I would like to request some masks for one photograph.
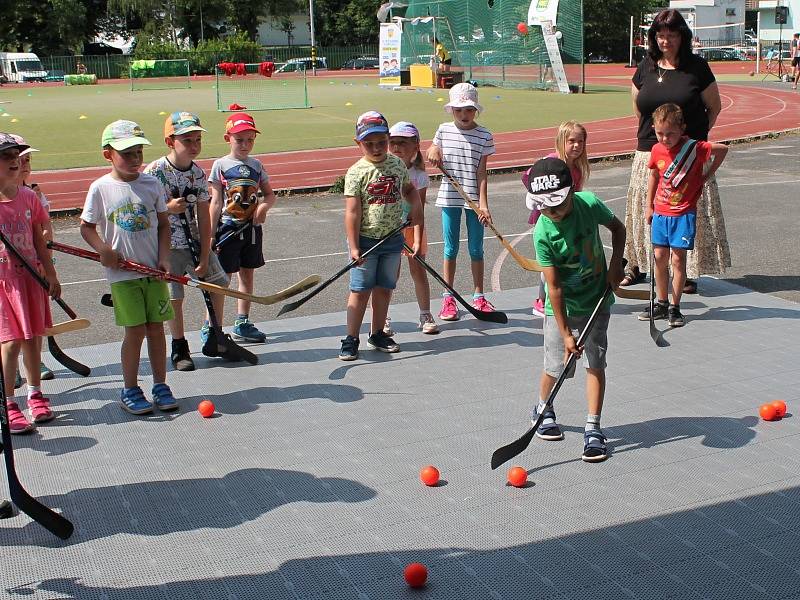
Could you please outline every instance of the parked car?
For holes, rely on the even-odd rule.
[[[610,58],[602,54],[598,55],[594,55],[593,53],[589,53],[588,58],[588,63],[608,63],[612,62]]]
[[[84,44],[83,55],[119,55],[123,54],[123,50],[119,48],[110,45],[104,42],[93,42]]]
[[[306,70],[312,70],[312,65],[314,64],[311,57],[305,57],[290,59],[276,70],[276,73],[287,73],[298,72]],[[316,70],[327,70],[327,64],[326,57],[316,57]]]
[[[699,51],[699,55],[709,61],[731,61],[746,60],[746,58],[740,51],[733,47],[717,47],[713,48],[701,48]]]
[[[354,69],[358,70],[365,69],[379,69],[380,62],[378,57],[370,56],[361,56],[359,57],[351,58],[344,62],[341,68],[344,69]]]

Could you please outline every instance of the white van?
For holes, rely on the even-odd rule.
[[[45,81],[48,72],[43,68],[41,61],[35,53],[0,52],[0,77],[3,81],[10,82]]]

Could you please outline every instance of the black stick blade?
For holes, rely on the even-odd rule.
[[[513,442],[505,446],[496,449],[492,455],[491,460],[491,467],[493,470],[515,457],[527,449],[535,433],[537,427],[531,427],[525,434]]]
[[[81,376],[86,377],[90,375],[91,371],[89,367],[65,354],[59,346],[53,336],[48,336],[48,348],[54,359],[69,370]]]
[[[28,494],[16,479],[9,482],[9,488],[12,501],[17,507],[21,511],[28,515],[35,521],[59,538],[65,540],[69,538],[74,531],[74,525],[66,518],[50,509]]]

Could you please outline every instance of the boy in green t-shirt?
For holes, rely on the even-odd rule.
[[[401,199],[405,199],[410,206],[409,219],[412,225],[423,225],[423,219],[419,194],[409,178],[408,171],[402,160],[388,153],[389,127],[383,115],[373,110],[358,117],[355,141],[363,153],[363,157],[348,169],[345,179],[345,227],[350,256],[359,265],[350,270],[350,292],[347,308],[347,336],[343,339],[339,359],[347,361],[358,358],[359,333],[368,301],[372,298],[372,318],[368,345],[377,350],[390,353],[399,351],[399,346],[383,330],[392,293],[397,281],[404,238],[400,231],[363,259],[361,255],[403,223],[403,208]]]
[[[552,407],[545,409],[547,399],[570,354],[583,355],[587,374],[586,390],[588,409],[582,458],[586,462],[604,461],[608,455],[605,437],[600,427],[600,417],[604,398],[607,339],[607,331],[613,295],[609,296],[583,346],[577,347],[577,333],[585,327],[593,310],[609,285],[616,288],[623,277],[622,259],[626,234],[624,226],[596,195],[590,192],[573,192],[570,170],[564,161],[556,158],[545,158],[534,164],[528,171],[526,204],[529,210],[536,208],[542,212],[533,234],[538,262],[544,267],[546,290],[544,329],[544,369],[540,383],[540,399],[533,411],[532,422],[544,411],[544,419],[535,434],[543,440],[560,440],[564,438]],[[603,225],[612,232],[612,255],[608,271],[598,225]]]

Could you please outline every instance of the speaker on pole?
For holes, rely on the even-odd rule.
[[[776,6],[775,11],[775,24],[782,25],[787,24],[788,20],[788,16],[789,8],[786,6]]]

